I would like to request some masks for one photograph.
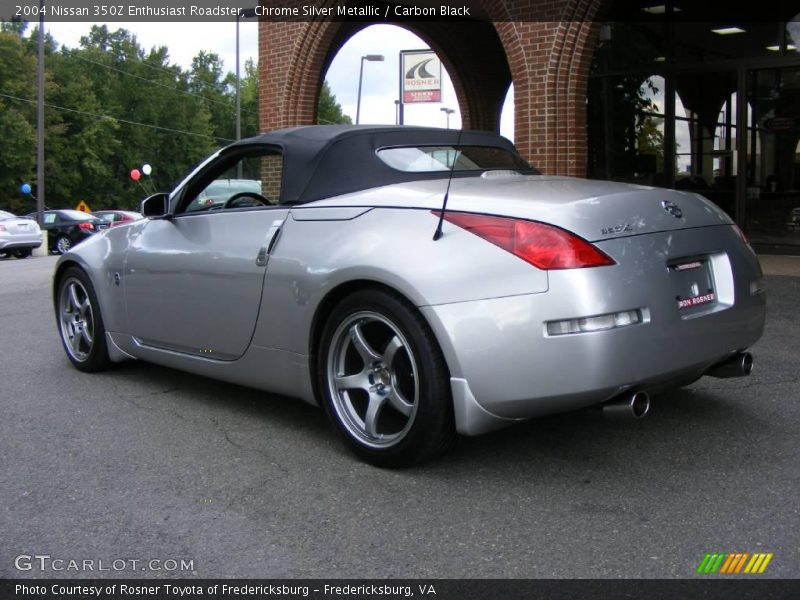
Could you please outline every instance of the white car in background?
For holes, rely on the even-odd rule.
[[[37,223],[29,219],[16,216],[9,212],[0,210],[0,255],[13,256],[20,258],[29,257],[36,248],[40,247],[43,241],[42,233]]]

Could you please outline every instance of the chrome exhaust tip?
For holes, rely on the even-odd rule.
[[[754,360],[752,356],[749,352],[743,352],[737,354],[721,363],[713,367],[707,371],[707,375],[718,378],[728,378],[749,376],[752,371],[754,364]]]
[[[648,394],[642,390],[637,392],[627,393],[617,399],[607,402],[602,405],[602,412],[604,417],[611,419],[636,419],[643,418],[649,412],[650,404],[650,399]]]

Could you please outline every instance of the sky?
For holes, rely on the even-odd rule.
[[[46,22],[45,27],[59,44],[69,47],[77,47],[81,37],[87,35],[93,25],[106,25],[110,31],[122,28],[127,29],[135,35],[140,45],[147,51],[154,46],[164,46],[168,48],[171,61],[187,69],[191,64],[192,58],[202,50],[218,54],[224,61],[225,68],[231,72],[235,71],[236,37],[236,29],[235,22],[187,22],[183,23],[167,22],[113,22],[109,23],[59,22]],[[247,58],[252,58],[257,61],[258,41],[258,25],[254,20],[242,19],[240,25],[240,48],[242,69]]]
[[[398,66],[400,50],[427,48],[426,44],[419,38],[405,29],[390,25],[375,25],[363,30],[352,37],[335,57],[326,76],[333,92],[344,111],[355,123],[360,57],[367,54],[382,54],[386,59],[382,62],[364,62],[360,122],[364,124],[394,124],[396,117],[395,101],[398,97]],[[111,30],[125,28],[133,33],[141,46],[147,50],[154,46],[167,46],[171,61],[187,68],[196,54],[202,50],[219,54],[227,71],[235,72],[236,38],[235,22],[204,23],[120,22],[104,24]],[[457,128],[461,125],[460,114],[450,78],[443,67],[442,103],[408,104],[405,108],[405,124],[445,127],[448,121],[442,107],[457,110],[450,118],[450,127]],[[81,37],[87,34],[93,23],[74,23],[52,22],[45,26],[58,43],[70,47],[78,46]],[[240,51],[242,68],[248,57],[258,61],[258,26],[255,20],[242,20],[240,26]],[[501,133],[513,140],[513,88],[506,101],[501,124]]]

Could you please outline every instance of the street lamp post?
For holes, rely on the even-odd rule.
[[[256,8],[250,8],[244,9],[238,12],[236,18],[236,87],[235,91],[236,113],[236,140],[241,140],[241,105],[240,82],[240,18],[252,18],[256,16]]]
[[[446,115],[446,126],[448,130],[450,127],[450,115],[454,113],[455,111],[456,110],[450,108],[444,107],[440,108],[441,112],[442,110]]]
[[[359,80],[358,88],[357,101],[356,124],[360,124],[360,111],[361,97],[363,77],[364,61],[376,62],[380,62],[384,61],[384,55],[366,55],[361,57]]]
[[[44,135],[44,64],[45,56],[44,49],[45,37],[44,30],[45,0],[40,0],[38,40],[37,89],[37,192],[36,196],[37,202],[37,223],[43,227],[43,216],[45,197]],[[44,236],[45,252],[48,237]]]

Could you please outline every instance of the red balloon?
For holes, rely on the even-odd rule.
[[[130,175],[131,179],[138,182],[141,176],[141,172],[137,169],[132,169],[130,173]]]

